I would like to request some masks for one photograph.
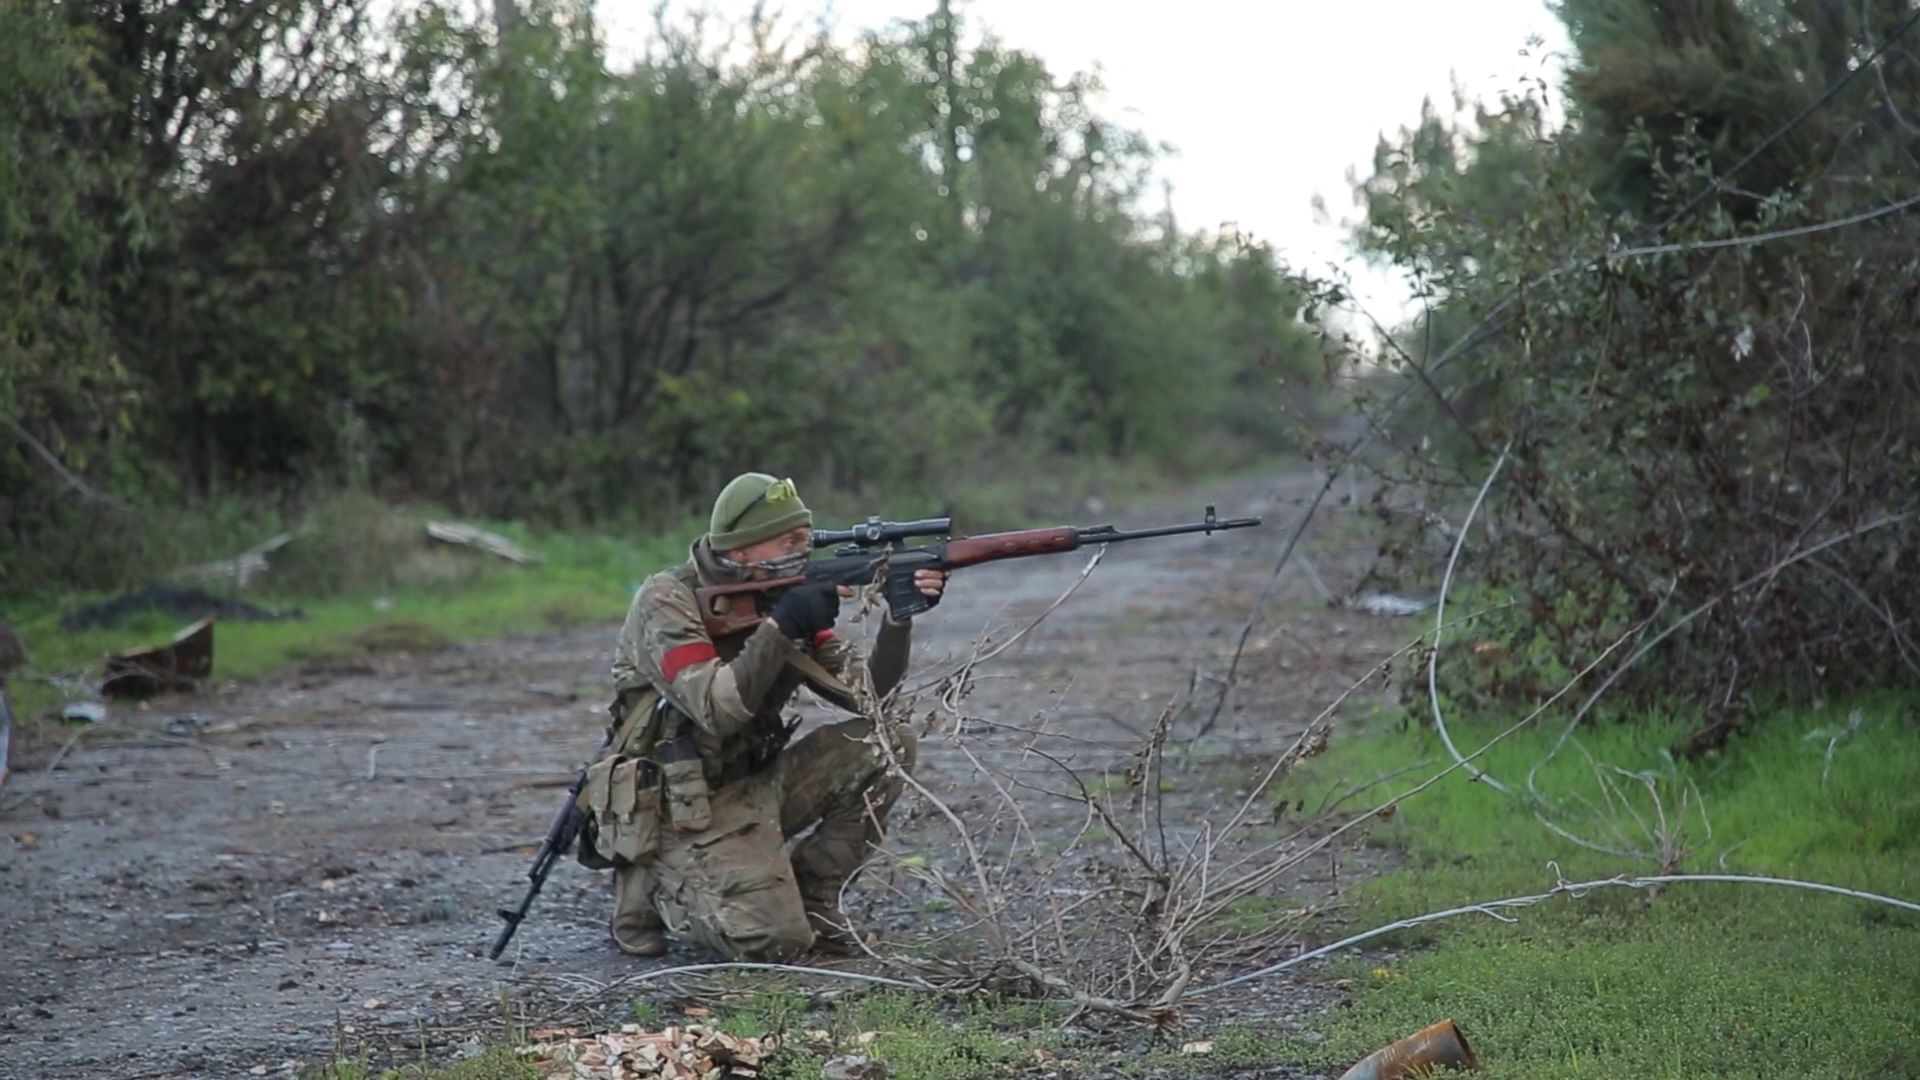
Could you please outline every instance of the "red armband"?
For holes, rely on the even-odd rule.
[[[812,637],[812,643],[813,647],[817,648],[835,639],[835,632],[830,628],[819,631]]]
[[[661,662],[662,673],[669,682],[673,681],[679,672],[692,665],[717,658],[717,649],[709,642],[694,642],[673,648],[666,653]]]

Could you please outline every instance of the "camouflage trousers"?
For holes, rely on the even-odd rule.
[[[779,959],[805,953],[819,935],[840,938],[839,892],[881,839],[886,819],[904,784],[887,773],[884,753],[870,741],[872,722],[858,719],[821,727],[782,751],[772,767],[710,793],[711,824],[695,833],[663,825],[661,847],[654,860],[616,868],[617,917],[640,908],[649,898],[670,931],[699,942],[733,959]],[[912,767],[915,748],[912,732],[900,726],[893,731],[895,754],[904,766]]]

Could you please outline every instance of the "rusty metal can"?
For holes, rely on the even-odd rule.
[[[1479,1063],[1467,1041],[1454,1022],[1450,1019],[1440,1021],[1377,1050],[1344,1072],[1338,1080],[1402,1080],[1406,1078],[1428,1076],[1442,1068],[1479,1069]]]

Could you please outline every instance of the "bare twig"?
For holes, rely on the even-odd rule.
[[[1893,617],[1891,608],[1882,601],[1877,602],[1850,576],[1828,565],[1826,560],[1819,560],[1813,564],[1816,569],[1839,582],[1852,593],[1868,610],[1873,612],[1886,625],[1902,661],[1911,673],[1920,677],[1920,661],[1916,661],[1916,649],[1900,625]]]
[[[1059,977],[1023,959],[1009,958],[1009,963],[1015,970],[1041,984],[1066,996],[1081,1008],[1116,1014],[1142,1022],[1153,1022],[1158,1018],[1153,1010],[1136,1007],[1107,997],[1090,994],[1067,983]]]
[[[1356,827],[1397,807],[1400,803],[1425,790],[1482,755],[1531,723],[1568,693],[1619,648],[1639,632],[1641,627],[1637,626],[1617,639],[1530,713],[1498,733],[1471,754],[1446,767],[1407,791],[1352,819],[1315,840],[1289,857],[1251,872],[1213,892],[1206,915],[1211,917],[1224,911],[1233,901],[1275,878]]]
[[[1427,636],[1422,633],[1383,658],[1358,679],[1352,681],[1307,726],[1289,747],[1274,762],[1242,802],[1237,812],[1220,832],[1223,837],[1229,834],[1244,821],[1247,813],[1268,787],[1304,755],[1311,742],[1323,734],[1325,725],[1348,697],[1388,670],[1397,659],[1421,647]],[[1456,622],[1468,622],[1511,605],[1501,604],[1471,613]]]
[[[95,729],[98,725],[88,725],[77,730],[66,740],[49,762],[44,771],[43,775],[50,776],[54,773],[68,754],[82,738]]]
[[[1581,722],[1611,686],[1651,650],[1697,618],[1730,597],[1755,585],[1771,580],[1784,569],[1867,533],[1908,519],[1914,515],[1912,510],[1884,516],[1822,541],[1782,559],[1702,602],[1642,644],[1616,667],[1586,699],[1568,722],[1555,746],[1529,772],[1529,784],[1542,767],[1555,756]]]

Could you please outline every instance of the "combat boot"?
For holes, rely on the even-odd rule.
[[[616,917],[611,926],[611,935],[617,948],[627,955],[639,957],[658,957],[666,954],[668,945],[664,924],[657,914],[651,914],[650,922],[642,921],[623,923]]]
[[[629,864],[618,866],[614,869],[615,907],[610,923],[610,933],[617,948],[625,954],[638,957],[656,957],[664,955],[668,948],[664,922],[654,905],[652,896],[653,876],[641,867]]]

